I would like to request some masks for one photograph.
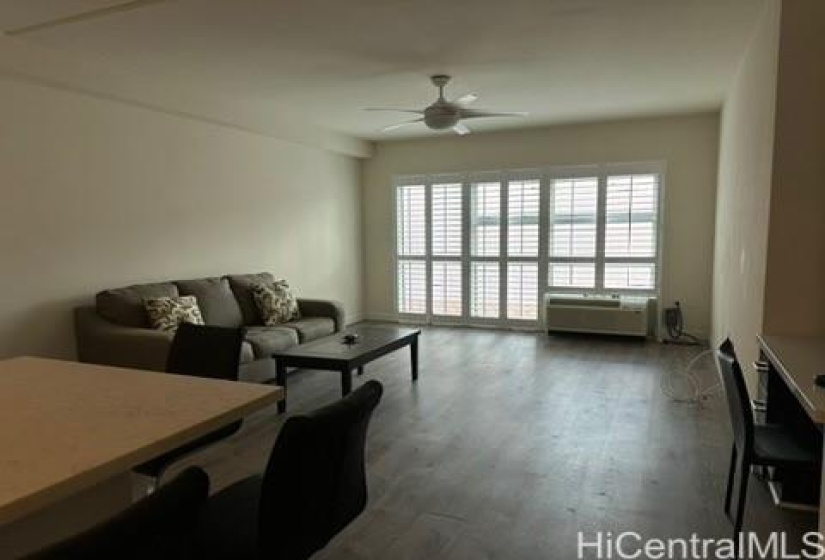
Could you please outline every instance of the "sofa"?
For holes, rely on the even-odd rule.
[[[251,291],[253,284],[274,282],[273,275],[266,272],[135,285],[102,291],[96,295],[95,306],[76,307],[74,315],[76,340],[79,360],[84,362],[158,371],[164,371],[167,355],[174,333],[151,328],[143,303],[144,298],[163,297],[194,296],[206,324],[230,327],[244,326],[246,330],[245,341],[242,348],[240,378],[245,381],[268,381],[274,377],[274,364],[271,355],[275,352],[341,331],[344,326],[344,311],[339,303],[327,300],[298,298],[300,318],[274,326],[263,326]]]

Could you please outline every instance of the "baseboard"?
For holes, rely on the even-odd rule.
[[[365,320],[365,318],[363,314],[356,314],[358,315],[353,315],[349,317],[347,317],[346,324],[345,326],[349,326],[354,324],[359,323]]]
[[[419,326],[424,325],[436,327],[447,327],[498,330],[505,330],[521,332],[542,332],[541,326],[527,325],[505,325],[489,323],[463,323],[444,321],[428,322],[411,320],[409,317],[400,317],[396,314],[388,313],[369,313],[362,320],[369,321],[398,324],[413,325]]]
[[[363,316],[361,320],[381,322],[398,323],[400,322],[399,318],[396,314],[388,313],[370,313]]]

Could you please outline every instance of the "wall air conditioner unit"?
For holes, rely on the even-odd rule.
[[[546,294],[544,300],[544,318],[545,330],[549,332],[556,331],[636,336],[646,337],[648,332],[648,298],[607,296],[590,296],[559,294]]]

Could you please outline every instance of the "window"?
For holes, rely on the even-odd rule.
[[[501,228],[501,186],[499,182],[472,183],[472,256],[477,257],[495,257],[499,255]]]
[[[550,181],[549,238],[549,250],[550,260],[548,277],[550,286],[560,288],[570,288],[593,289],[596,285],[596,267],[598,215],[598,187],[599,181],[597,176],[555,178]]]
[[[431,242],[430,246],[431,262],[430,288],[431,292],[431,315],[449,317],[461,316],[463,311],[463,301],[461,267],[461,257],[463,250],[463,187],[461,182],[433,183],[431,187],[430,214]]]
[[[602,172],[587,176],[555,177],[550,182],[548,287],[564,291],[653,294],[657,285],[659,182],[659,173],[625,174],[614,174]]]
[[[582,167],[571,170],[552,168],[536,170],[490,172],[471,176],[454,175],[403,177],[396,182],[397,265],[397,309],[399,313],[452,322],[534,323],[538,320],[539,300],[544,292],[655,294],[658,284],[658,243],[661,172],[657,164],[627,166],[611,165]]]
[[[420,184],[399,186],[397,190],[397,245],[398,263],[397,270],[398,310],[403,313],[422,314],[427,313],[426,236],[426,187]]]

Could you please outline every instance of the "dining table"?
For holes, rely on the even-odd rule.
[[[127,507],[133,500],[134,477],[130,473],[134,467],[282,400],[284,391],[278,386],[211,379],[36,357],[18,357],[0,361],[0,558],[15,558],[82,531]]]

